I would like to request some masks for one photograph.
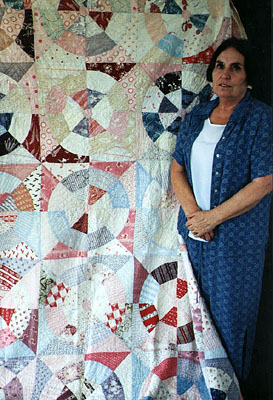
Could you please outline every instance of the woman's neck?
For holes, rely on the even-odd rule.
[[[238,103],[229,103],[224,101],[220,101],[218,105],[212,112],[210,115],[210,119],[211,123],[216,124],[226,125],[228,122],[231,115],[233,111],[236,107]]]
[[[224,100],[220,100],[220,101],[217,107],[219,112],[228,113],[230,113],[231,114],[238,104],[240,102],[235,102]]]
[[[235,97],[237,98],[231,97],[225,97],[219,96],[219,102],[217,107],[218,107],[220,111],[228,113],[228,112],[232,113],[232,112],[245,96],[246,94],[246,92],[245,92],[239,97]]]

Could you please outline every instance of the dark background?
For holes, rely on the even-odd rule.
[[[232,1],[238,12],[246,32],[247,36],[254,48],[254,51],[257,55],[256,59],[257,69],[256,80],[254,83],[252,92],[253,96],[272,106],[272,77],[271,73],[272,51],[271,52],[272,44],[272,32],[271,28],[272,24],[272,15],[271,0],[234,0]]]
[[[263,283],[263,287],[259,312],[251,372],[247,382],[247,400],[273,400],[273,291],[272,238],[272,211],[271,213],[271,220],[270,237],[266,255]],[[272,80],[272,36],[272,17],[271,0],[232,0],[239,14],[249,40],[254,45],[257,56],[257,71],[256,80],[252,92],[253,96],[272,106],[273,95]],[[264,234],[261,232],[257,232],[257,235]]]

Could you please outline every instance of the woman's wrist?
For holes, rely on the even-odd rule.
[[[185,209],[184,208],[184,212],[187,218],[191,215],[199,211],[201,211],[201,209],[197,206],[194,207]]]
[[[221,213],[219,211],[218,207],[216,207],[214,208],[209,211],[211,216],[211,218],[214,222],[215,226],[219,225],[223,222],[221,218]]]

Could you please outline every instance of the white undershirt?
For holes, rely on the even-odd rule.
[[[193,144],[191,152],[191,170],[193,186],[193,190],[196,201],[201,210],[209,210],[210,208],[211,187],[212,169],[215,148],[222,135],[226,125],[220,125],[212,124],[208,118],[204,122],[203,128]],[[189,231],[189,236],[194,239],[203,241],[203,239],[197,238]]]

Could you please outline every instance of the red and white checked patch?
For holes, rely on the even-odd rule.
[[[118,325],[122,322],[124,314],[125,314],[126,310],[126,304],[122,305],[115,303],[117,304],[110,304],[111,312],[106,314],[107,319],[106,326],[107,326],[112,330],[110,331],[114,332],[118,329]]]
[[[45,303],[46,306],[55,307],[62,304],[69,290],[69,288],[67,288],[63,282],[62,282],[58,284],[55,281],[49,292]]]

